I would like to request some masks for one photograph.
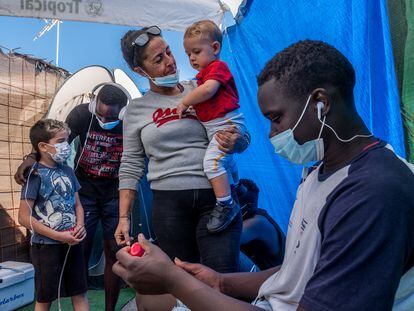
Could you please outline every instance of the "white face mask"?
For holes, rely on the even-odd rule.
[[[64,162],[70,157],[71,153],[71,148],[68,142],[61,142],[63,143],[58,143],[54,145],[47,144],[54,147],[56,151],[56,153],[54,154],[48,152],[48,154],[50,154],[53,160],[58,163],[62,163]]]
[[[321,136],[322,131],[325,124],[325,117],[324,119],[319,133],[318,138],[307,142],[301,145],[295,140],[293,133],[295,129],[300,122],[309,104],[312,95],[310,95],[302,112],[299,118],[294,127],[272,137],[270,140],[275,149],[276,153],[293,163],[304,165],[308,164],[310,162],[314,162],[322,160],[324,156],[324,145],[323,140]]]

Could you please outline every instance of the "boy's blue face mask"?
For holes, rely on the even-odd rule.
[[[54,147],[56,151],[56,153],[54,154],[48,152],[54,161],[58,163],[62,163],[66,161],[70,156],[72,151],[70,146],[68,142],[66,141],[67,142],[58,143],[53,145],[47,144]]]
[[[308,164],[310,162],[314,162],[322,160],[324,156],[324,146],[323,139],[320,137],[325,123],[325,118],[323,121],[319,120],[322,124],[321,129],[319,133],[318,138],[307,142],[301,145],[295,140],[293,132],[296,128],[300,122],[310,102],[311,96],[309,96],[306,104],[299,118],[294,127],[274,136],[270,138],[270,140],[275,149],[276,153],[293,163],[304,165]]]

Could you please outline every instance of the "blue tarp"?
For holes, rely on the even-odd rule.
[[[256,99],[257,89],[256,77],[269,59],[277,52],[295,42],[305,39],[322,40],[338,48],[352,63],[356,71],[357,81],[355,91],[355,100],[358,111],[367,125],[376,136],[388,141],[399,155],[405,156],[403,130],[400,109],[400,105],[394,67],[386,5],[386,0],[339,0],[335,1],[325,0],[299,0],[295,1],[277,0],[268,1],[257,0],[248,2],[249,10],[240,23],[229,28],[223,43],[222,59],[227,61],[238,85],[241,107],[247,118],[247,124],[252,137],[252,143],[248,150],[238,157],[240,176],[254,179],[260,188],[260,206],[267,209],[285,231],[286,229],[295,194],[300,178],[300,168],[276,156],[268,139],[269,124],[261,115]]]

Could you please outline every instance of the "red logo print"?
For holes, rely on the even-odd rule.
[[[153,120],[154,122],[157,126],[157,128],[163,125],[168,122],[179,119],[176,108],[171,109],[167,107],[164,111],[162,108],[159,108],[153,112]],[[192,109],[190,109],[190,111],[185,112],[182,116],[182,118],[197,119],[196,115]]]

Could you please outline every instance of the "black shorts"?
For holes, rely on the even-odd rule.
[[[31,257],[35,272],[36,301],[42,303],[46,303],[54,301],[58,296],[58,286],[64,260],[69,246],[66,244],[39,244],[33,243],[31,250]],[[87,284],[82,244],[71,246],[67,260],[64,269],[61,285],[61,297],[69,297],[84,294],[87,290]]]

